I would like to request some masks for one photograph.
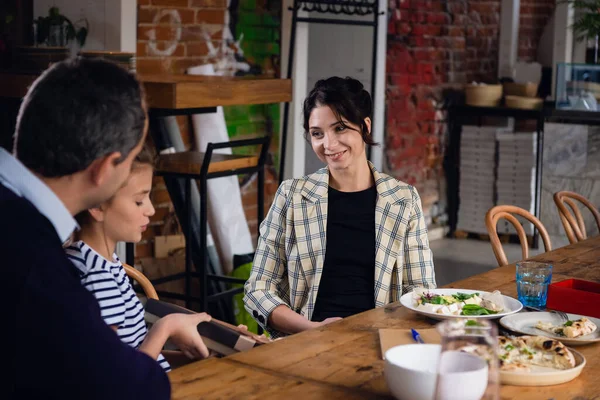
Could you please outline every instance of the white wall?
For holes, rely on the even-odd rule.
[[[74,23],[83,18],[87,18],[89,25],[89,31],[84,50],[102,50],[136,52],[137,0],[34,0],[34,18],[47,15],[50,7],[55,6],[59,8],[60,12]]]
[[[564,62],[568,63],[572,62],[573,50],[573,33],[571,27],[573,23],[574,10],[571,4],[565,3],[557,0],[555,11],[554,30],[553,66],[552,85],[552,93],[554,97],[556,85],[556,67],[558,63]]]
[[[501,7],[501,21],[499,55],[498,77],[514,77],[514,67],[517,61],[518,49],[519,22],[520,4],[520,0],[502,0]]]
[[[303,176],[305,168],[305,150],[306,144],[304,140],[301,113],[303,100],[308,93],[307,82],[309,27],[306,23],[298,23],[296,31],[296,37],[294,51],[294,61],[292,75],[292,100],[289,107],[287,134],[286,154],[283,179],[288,179]],[[287,69],[291,28],[291,12],[288,8],[293,6],[293,0],[283,0],[282,4],[281,61],[281,77],[287,77]],[[285,106],[281,105],[281,126],[283,123],[283,110]],[[306,17],[306,12],[299,12],[299,16]]]
[[[365,26],[337,25],[331,24],[311,23],[309,27],[308,62],[308,90],[312,89],[318,80],[332,76],[344,77],[349,76],[359,80],[364,85],[366,90],[371,92],[371,72],[373,32],[373,28]],[[306,160],[304,173],[309,174],[324,166],[314,153],[311,147],[307,144],[305,154]],[[312,13],[311,17],[320,18],[366,20],[372,20],[372,16],[352,16]]]

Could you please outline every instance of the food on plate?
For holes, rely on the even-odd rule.
[[[468,316],[489,315],[495,314],[504,311],[505,305],[501,294],[498,290],[492,293],[463,293],[458,291],[455,293],[447,295],[437,294],[422,288],[418,288],[413,291],[413,298],[416,303],[416,309],[426,312],[447,315],[464,315]]]
[[[544,367],[563,370],[571,368],[575,366],[575,360],[573,355],[564,344],[557,340],[549,339],[542,336],[524,336],[511,338],[500,336],[498,343],[498,353],[501,363],[501,369],[511,368],[510,364],[530,366],[534,365]]]
[[[587,318],[583,317],[577,320],[569,320],[561,324],[555,324],[551,322],[538,321],[534,328],[560,336],[568,338],[575,338],[593,333],[597,328],[596,324],[595,324]]]
[[[498,340],[497,354],[500,362],[500,368],[502,371],[519,372],[530,372],[532,366],[538,366],[561,370],[572,368],[575,366],[575,358],[569,349],[564,346],[560,341],[551,339],[541,336],[524,336],[512,338],[499,335]],[[487,359],[484,353],[487,349],[483,346],[475,345],[467,345],[459,350],[474,354]]]

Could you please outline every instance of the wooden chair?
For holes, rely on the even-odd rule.
[[[159,300],[157,293],[154,287],[148,278],[144,274],[133,267],[127,264],[123,263],[124,268],[128,277],[129,277],[138,283],[141,287],[144,292],[145,296],[152,299]]]
[[[508,205],[500,205],[491,208],[486,214],[486,227],[489,234],[492,247],[499,266],[504,266],[509,264],[504,251],[497,232],[497,223],[499,219],[503,218],[510,222],[516,229],[522,249],[522,254],[523,260],[528,258],[529,251],[528,247],[528,243],[525,231],[519,220],[513,214],[519,215],[534,224],[543,240],[545,250],[548,251],[552,250],[550,238],[547,231],[540,220],[526,210],[519,207]]]
[[[159,300],[156,290],[148,278],[144,274],[133,267],[123,262],[123,266],[126,272],[127,276],[135,281],[141,286],[144,293],[147,298],[151,299]],[[194,360],[187,358],[180,350],[163,348],[161,352],[173,369],[186,365]],[[147,323],[151,324],[155,322],[155,319],[150,320],[146,319]]]
[[[584,222],[583,217],[577,205],[574,200],[578,201],[589,209],[596,221],[599,231],[600,229],[600,213],[598,210],[588,199],[577,193],[568,191],[558,191],[553,197],[558,210],[561,221],[570,243],[572,244],[582,240],[587,239],[587,235]],[[567,207],[568,205],[572,211],[572,214]]]

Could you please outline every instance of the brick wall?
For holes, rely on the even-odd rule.
[[[499,31],[501,0],[453,0],[443,1],[421,0],[391,0],[388,30],[386,105],[386,171],[399,179],[416,186],[422,197],[425,213],[431,216],[431,206],[440,201],[443,205],[443,173],[442,162],[446,127],[444,121],[445,113],[439,110],[443,100],[443,91],[447,88],[474,81],[493,82],[497,77]],[[521,5],[519,44],[519,60],[534,61],[541,33],[553,11],[553,0],[522,0]]]
[[[544,29],[554,10],[555,4],[555,0],[521,0],[520,8],[518,61],[536,61],[537,48]]]
[[[441,183],[443,179],[442,160],[445,134],[444,113],[439,110],[443,99],[442,91],[449,86],[475,81],[491,81],[497,76],[497,68],[500,1],[438,1],[392,0],[390,4],[390,17],[388,26],[387,75],[386,100],[386,171],[399,179],[416,186],[421,195],[426,215],[431,213],[431,206],[441,200]]]
[[[212,62],[205,36],[210,35],[212,46],[220,47],[227,9],[227,0],[138,0],[137,58],[136,63],[137,71],[142,74],[184,73],[189,67]],[[250,73],[275,77],[279,73],[278,56],[279,18],[273,18],[274,10],[279,11],[281,5],[276,2],[266,3],[254,0],[232,0],[230,9],[231,21],[230,27],[235,38],[244,33],[242,48],[247,61],[252,67]],[[224,107],[229,136],[236,139],[252,137],[272,132],[271,160],[276,159],[275,153],[278,145],[279,109],[278,105]],[[156,214],[152,219],[151,228],[145,232],[143,240],[136,248],[136,257],[144,257],[153,255],[153,238],[163,232],[165,217],[169,214],[170,200],[162,179],[155,178],[153,192],[153,202],[157,210]],[[245,177],[240,177],[244,207],[253,238],[256,238],[257,217],[256,182]],[[267,170],[265,205],[268,210],[277,187],[277,176],[273,167]],[[189,119],[185,117],[177,117],[184,143],[190,148],[192,141]]]

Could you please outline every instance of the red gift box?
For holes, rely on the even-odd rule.
[[[569,279],[563,281],[551,284],[548,289],[547,308],[570,313],[600,318],[600,283],[593,282],[575,279]]]

